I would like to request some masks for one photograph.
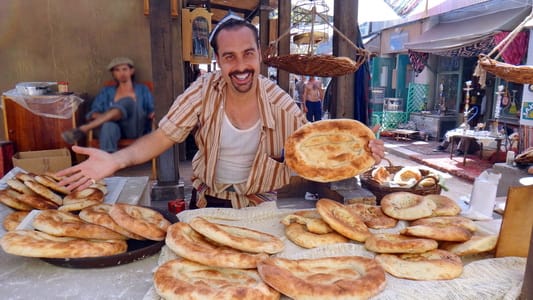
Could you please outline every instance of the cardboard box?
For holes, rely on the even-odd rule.
[[[21,168],[26,171],[38,174],[42,174],[46,172],[56,172],[65,168],[72,166],[71,154],[69,150],[65,148],[60,149],[44,150],[38,151],[18,152],[13,157],[13,166]]]

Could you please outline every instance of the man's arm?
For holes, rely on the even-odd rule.
[[[307,97],[308,93],[307,85],[304,85],[303,90],[304,90],[301,101],[302,101],[302,107],[303,111],[307,111],[306,104]]]
[[[88,159],[81,163],[72,167],[59,171],[56,175],[62,177],[66,177],[59,183],[71,190],[77,189],[81,190],[91,185],[93,180],[98,180],[112,175],[118,170],[145,162],[162,153],[173,145],[174,141],[167,137],[160,128],[151,133],[143,136],[137,140],[131,145],[116,152],[111,154],[96,148],[90,148],[75,146],[71,147],[73,151],[79,154],[87,155]]]

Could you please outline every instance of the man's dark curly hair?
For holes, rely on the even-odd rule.
[[[241,27],[246,27],[250,29],[253,33],[258,47],[259,49],[259,34],[257,28],[252,24],[245,20],[231,19],[221,24],[218,24],[217,26],[211,34],[211,39],[210,44],[214,51],[214,53],[218,55],[218,50],[217,37],[220,32],[225,29],[237,29]]]

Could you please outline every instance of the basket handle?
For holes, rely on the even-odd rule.
[[[432,175],[427,175],[418,180],[412,187],[414,189],[415,189],[419,186],[422,181],[429,178],[429,179],[433,179],[435,183],[434,184],[434,185],[438,185],[439,183],[439,179],[436,177]]]
[[[383,157],[381,162],[379,163],[382,164],[380,163],[384,161],[383,160],[387,161],[389,165],[389,167],[393,167],[394,166],[392,162],[388,158],[384,157]]]

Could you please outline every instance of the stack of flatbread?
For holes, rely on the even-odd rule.
[[[72,192],[57,183],[62,179],[57,177],[52,173],[36,174],[19,172],[13,177],[6,180],[8,188],[0,191],[0,203],[18,211],[29,211],[35,209],[39,210],[52,209],[57,209],[63,211],[79,211],[84,208],[93,205],[102,203],[107,192],[107,188],[106,184],[103,180],[99,181],[82,191],[76,191]]]
[[[281,294],[297,299],[312,296],[318,299],[366,299],[380,292],[385,286],[385,272],[372,258],[356,257],[344,257],[292,260],[275,257],[275,253],[279,253],[286,247],[281,239],[270,234],[246,228],[215,223],[201,217],[194,217],[188,223],[180,222],[171,225],[167,232],[166,245],[178,258],[167,261],[156,270],[154,276],[154,286],[158,295],[166,299],[279,299]]]
[[[163,240],[166,235],[166,230],[170,224],[160,213],[151,209],[134,205],[120,204],[111,205],[107,204],[96,204],[81,210],[79,214],[55,209],[28,212],[16,211],[8,215],[4,221],[4,226],[8,231],[0,240],[0,245],[6,253],[21,256],[45,258],[74,258],[107,256],[127,252],[127,239],[138,239]],[[20,222],[27,222],[32,224],[24,229],[18,229]]]

